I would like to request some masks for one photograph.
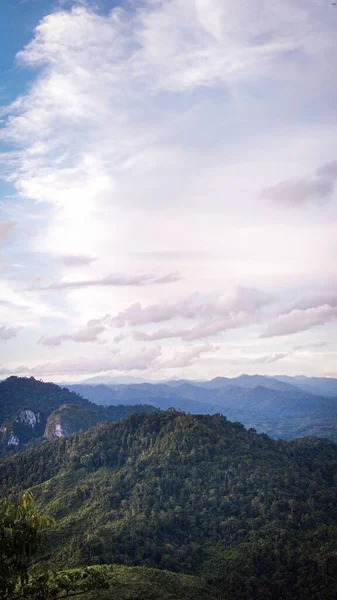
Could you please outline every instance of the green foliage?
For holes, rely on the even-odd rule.
[[[49,517],[42,515],[36,510],[31,493],[25,492],[17,505],[6,500],[0,501],[0,594],[1,600],[56,600],[76,595],[81,595],[89,591],[109,588],[108,576],[103,569],[93,567],[79,569],[72,571],[61,571],[57,572],[44,567],[31,569],[33,559],[40,553],[47,538],[46,530],[56,523]]]
[[[86,430],[102,422],[116,422],[123,419],[132,414],[158,412],[154,407],[145,405],[127,406],[120,405],[107,407],[92,405],[89,408],[71,404],[65,404],[53,412],[48,418],[44,434],[47,439],[52,439],[56,437],[55,432],[55,427],[60,426],[64,436]]]
[[[29,578],[28,573],[29,560],[41,549],[44,530],[51,525],[52,520],[39,514],[34,507],[32,496],[30,493],[25,493],[18,505],[5,500],[0,501],[0,597],[4,600],[14,597],[19,593],[23,594],[23,590],[27,587]]]
[[[105,569],[97,567],[86,567],[74,570],[55,571],[47,569],[36,570],[29,578],[21,593],[13,597],[13,600],[59,600],[77,596],[84,598],[86,594],[93,591],[97,599],[97,593],[103,590],[108,590],[110,586],[109,576]]]
[[[49,564],[57,568],[113,563],[157,568],[204,577],[228,599],[333,600],[337,581],[336,569],[337,511],[335,500],[337,493],[337,446],[330,441],[307,438],[291,442],[276,441],[246,429],[239,423],[230,423],[223,416],[187,415],[173,411],[148,415],[135,415],[116,424],[103,424],[82,434],[42,444],[3,461],[0,470],[4,493],[15,496],[28,488],[32,489],[38,505],[59,520],[59,525],[50,538],[47,548]]]
[[[204,579],[194,576],[171,572],[163,570],[141,567],[129,567],[116,565],[112,565],[108,567],[97,567],[103,570],[106,577],[110,585],[109,590],[98,590],[84,595],[83,600],[191,600],[220,600],[224,597],[218,590],[206,583]]]
[[[90,406],[91,403],[65,388],[62,388],[52,383],[46,383],[37,380],[32,377],[28,378],[23,378],[12,376],[0,382],[0,423],[9,418],[19,410],[27,408],[35,412],[49,413],[56,409],[61,405],[66,403],[79,404],[83,406]]]

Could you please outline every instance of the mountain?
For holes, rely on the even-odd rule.
[[[153,406],[120,406],[100,407],[81,397],[74,392],[51,383],[46,383],[30,378],[10,377],[0,383],[0,455],[15,451],[20,450],[28,443],[38,442],[45,437],[50,438],[63,436],[86,429],[104,421],[117,421],[137,412],[146,412],[157,411]]]
[[[233,387],[234,386],[252,389],[259,387],[264,387],[270,389],[282,391],[293,391],[298,388],[290,383],[281,381],[276,378],[258,375],[246,375],[244,374],[234,378],[218,377],[206,382],[198,382],[199,387],[204,387],[208,389],[217,389],[229,386]]]
[[[216,597],[225,600],[297,600],[334,600],[337,580],[337,524],[336,493],[337,445],[330,441],[307,438],[289,442],[273,440],[217,415],[189,415],[173,411],[134,415],[120,422],[102,424],[85,432],[51,442],[46,441],[0,462],[1,494],[14,496],[26,489],[31,489],[40,508],[57,519],[58,524],[49,541],[47,558],[50,566],[57,567],[116,563],[120,565],[159,568],[203,578],[216,592]],[[138,597],[135,588],[129,597]],[[183,597],[181,587],[176,597]]]
[[[144,384],[105,386],[95,386],[73,385],[70,389],[99,404],[113,404],[122,403],[126,405],[143,404],[150,404],[162,410],[166,410],[171,407],[195,414],[211,414],[220,413],[235,421],[241,421],[245,426],[255,428],[260,432],[264,432],[276,438],[292,439],[302,436],[312,436],[325,437],[337,441],[337,398],[327,398],[323,396],[316,396],[286,383],[278,382],[273,378],[245,375],[234,379],[218,378],[209,382],[201,384],[180,381],[174,386],[163,384]],[[258,385],[261,380],[264,384],[267,380],[269,387]],[[238,383],[247,384],[241,387]],[[229,384],[234,380],[234,385]]]
[[[300,376],[292,377],[284,376],[280,376],[276,378],[282,382],[290,384],[307,393],[311,393],[311,394],[329,397],[337,397],[337,379],[321,377],[310,377]]]
[[[39,412],[43,415],[50,412],[65,403],[79,404],[83,406],[90,406],[89,402],[79,397],[74,393],[65,388],[61,388],[53,383],[46,383],[37,380],[32,377],[28,378],[23,378],[12,376],[0,382],[0,422],[2,422],[10,417],[18,411],[27,408],[34,412]]]
[[[91,377],[79,382],[78,384],[91,385],[97,385],[101,384],[108,385],[127,384],[144,383],[144,379],[138,377],[128,376],[123,376],[115,377],[99,375],[100,376],[95,376]],[[65,386],[68,386],[68,383],[64,383]],[[73,385],[70,382],[69,385]]]

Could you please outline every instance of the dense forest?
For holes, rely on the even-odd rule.
[[[51,442],[47,441],[0,462],[3,495],[15,501],[24,490],[31,489],[40,510],[56,519],[58,524],[49,536],[46,558],[49,565],[57,568],[117,564],[127,567],[155,568],[197,577],[216,592],[216,597],[231,600],[269,599],[294,600],[335,599],[337,578],[337,510],[335,501],[337,490],[337,446],[332,441],[309,438],[289,442],[273,440],[252,430],[247,431],[240,423],[231,423],[222,416],[188,415],[174,411],[135,415],[117,423],[100,425],[86,432]]]
[[[16,452],[31,444],[39,442],[46,438],[62,437],[73,433],[85,430],[101,422],[115,422],[137,412],[157,412],[156,408],[142,404],[129,406],[122,405],[112,406],[99,406],[87,400],[75,393],[51,383],[45,383],[32,378],[19,378],[14,376],[0,382],[0,456]]]

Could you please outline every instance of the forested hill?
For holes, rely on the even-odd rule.
[[[29,407],[33,412],[50,413],[64,403],[79,404],[83,407],[88,407],[92,404],[89,401],[82,398],[76,393],[52,383],[47,383],[37,380],[32,377],[28,378],[12,376],[0,382],[0,424],[16,412],[24,407]]]
[[[29,443],[41,441],[45,437],[51,438],[65,436],[91,427],[105,421],[117,421],[137,412],[151,412],[159,410],[151,406],[113,406],[107,407],[99,406],[80,396],[74,392],[51,383],[46,383],[30,378],[20,378],[14,376],[0,382],[0,456],[22,449]]]
[[[210,584],[221,590],[221,596],[229,600],[271,599],[294,600],[334,599],[337,579],[337,527],[336,488],[337,445],[327,440],[303,439],[291,442],[277,441],[248,430],[238,423],[231,423],[221,416],[189,415],[173,411],[148,415],[135,415],[118,423],[100,425],[86,432],[52,442],[46,442],[5,460],[0,465],[2,493],[13,497],[24,489],[31,488],[39,505],[60,522],[50,542],[50,560],[60,566],[113,563],[149,566],[205,576]]]

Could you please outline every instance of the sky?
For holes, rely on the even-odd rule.
[[[241,374],[337,376],[337,35],[337,9],[327,0],[154,0],[101,1],[2,0],[0,33],[0,376],[22,375],[57,381],[78,381],[94,376],[131,376],[146,379],[189,378],[200,379]]]

